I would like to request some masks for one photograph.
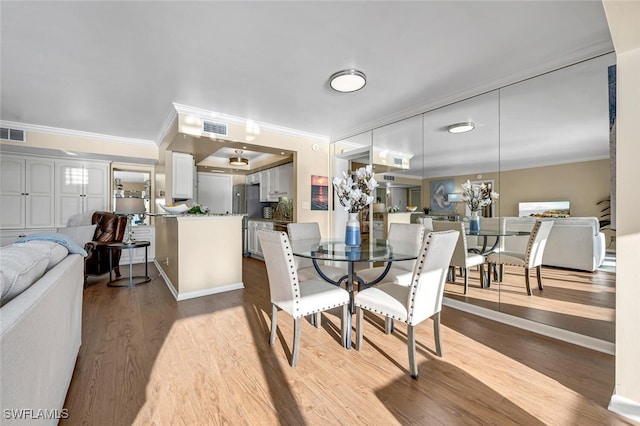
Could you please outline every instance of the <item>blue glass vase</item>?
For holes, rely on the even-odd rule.
[[[472,233],[479,233],[480,229],[480,221],[479,212],[477,211],[473,211],[470,218],[469,223],[469,232]]]
[[[361,243],[360,224],[358,220],[358,213],[349,213],[349,217],[346,226],[345,241],[345,245],[350,246],[359,246]]]

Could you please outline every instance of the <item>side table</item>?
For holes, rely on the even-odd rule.
[[[149,282],[152,280],[148,275],[148,248],[150,245],[150,241],[135,241],[135,242],[128,244],[121,242],[107,244],[106,246],[109,252],[109,281],[107,285],[111,287],[131,287]],[[113,280],[112,278],[113,260],[113,250],[131,250],[137,248],[142,248],[143,246],[145,250],[145,276],[133,276],[132,267],[132,259],[131,252],[129,252],[129,276],[120,278]]]

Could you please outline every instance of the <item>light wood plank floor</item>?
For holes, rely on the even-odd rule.
[[[533,296],[527,296],[523,268],[506,266],[502,282],[498,283],[493,280],[490,288],[480,288],[479,271],[472,268],[469,275],[468,295],[464,295],[463,278],[457,275],[455,283],[447,283],[444,293],[447,297],[567,330],[609,342],[615,342],[615,273],[602,271],[588,272],[542,266],[542,279],[544,290],[538,290],[535,270],[530,273],[530,280]]]
[[[422,425],[613,425],[633,423],[606,410],[614,385],[614,357],[560,342],[448,308],[443,311],[442,337],[444,358],[435,356],[431,320],[417,326],[419,381],[409,379],[405,327],[399,323],[393,335],[384,335],[382,318],[366,315],[364,345],[360,352],[341,348],[338,312],[323,315],[320,330],[303,321],[299,365],[294,369],[289,366],[294,321],[286,314],[279,315],[279,331],[275,346],[268,345],[270,303],[264,262],[245,258],[243,274],[246,289],[179,302],[175,301],[154,267],[150,265],[153,282],[133,288],[107,288],[106,277],[91,281],[84,294],[83,342],[66,402],[70,418],[61,421],[60,425],[213,425],[217,424],[290,425],[362,424],[371,425],[415,424]],[[142,271],[143,265],[134,265],[134,274]]]

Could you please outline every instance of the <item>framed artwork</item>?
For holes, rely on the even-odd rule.
[[[433,180],[430,187],[431,191],[431,211],[434,213],[446,213],[455,211],[455,204],[448,200],[447,194],[454,193],[455,180],[451,179],[444,180]]]
[[[328,211],[328,190],[329,184],[328,177],[324,176],[311,175],[311,210],[321,210]]]

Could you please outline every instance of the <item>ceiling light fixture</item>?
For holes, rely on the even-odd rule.
[[[461,122],[463,123],[459,123],[453,124],[448,127],[448,131],[451,133],[461,133],[468,132],[474,129],[475,127],[475,123],[471,122]]]
[[[235,150],[236,155],[230,158],[229,161],[230,164],[236,166],[248,166],[249,162],[250,161],[246,158],[242,157],[243,150]]]
[[[352,69],[347,69],[334,73],[330,78],[330,84],[333,89],[340,92],[352,92],[362,89],[366,84],[366,77],[364,73],[358,70]]]

